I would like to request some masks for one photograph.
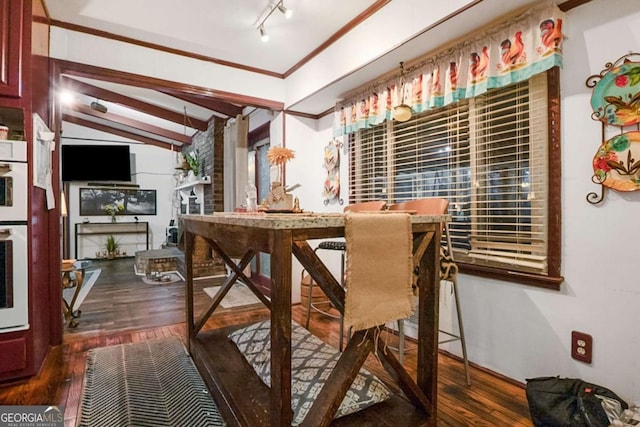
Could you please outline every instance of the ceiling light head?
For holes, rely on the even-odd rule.
[[[97,101],[95,101],[91,103],[90,106],[93,110],[103,113],[107,113],[108,110],[106,106]]]
[[[286,19],[290,19],[291,18],[293,13],[291,9],[289,9],[283,5],[283,2],[281,2],[277,7],[280,12],[283,13]]]
[[[262,24],[259,28],[261,39],[264,42],[268,42],[269,38],[269,37],[265,30],[263,25]]]

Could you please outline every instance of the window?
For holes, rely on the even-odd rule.
[[[480,96],[418,114],[405,123],[391,121],[353,133],[350,143],[350,197],[352,202],[383,199],[391,203],[426,197],[444,197],[450,200],[450,227],[455,258],[463,272],[501,278],[555,289],[562,280],[559,275],[559,179],[549,178],[552,171],[559,171],[559,155],[556,138],[559,122],[557,115],[557,67],[548,72],[539,74],[526,81],[490,91]]]

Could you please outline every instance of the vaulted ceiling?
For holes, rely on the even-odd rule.
[[[389,5],[392,0],[330,0],[314,1],[292,0],[190,0],[186,2],[171,0],[42,0],[51,26],[158,50],[270,76],[285,79],[314,57],[371,16]],[[286,107],[279,103],[221,92],[208,88],[184,85],[135,74],[57,60],[62,88],[67,89],[75,102],[63,108],[63,121],[166,148],[187,144],[195,132],[206,129],[207,122],[214,116],[225,118],[234,117],[248,107],[282,110]],[[526,5],[531,0],[474,0],[456,13],[367,65],[286,109],[292,114],[318,117],[328,111],[341,94],[394,69],[400,61],[416,57],[495,19],[497,9],[502,14]],[[258,28],[261,23],[270,37],[267,43],[261,41]],[[283,6],[293,11],[292,19],[286,19],[277,6]]]

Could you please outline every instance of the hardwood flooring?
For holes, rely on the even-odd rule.
[[[74,329],[66,328],[63,344],[52,348],[39,375],[22,383],[0,386],[0,405],[65,405],[65,426],[75,426],[78,419],[87,351],[93,348],[171,336],[185,337],[184,314],[184,282],[166,285],[147,285],[133,273],[133,259],[120,260],[95,262],[95,267],[103,269],[101,275],[81,307],[82,313],[78,327]],[[484,370],[472,367],[472,386],[466,387],[462,362],[445,354],[439,355],[438,408],[438,426],[531,426],[524,387],[495,376]],[[267,310],[258,306],[250,306],[241,309],[217,311],[206,324],[205,329],[260,320],[268,317]],[[325,341],[337,346],[338,326],[336,321],[315,313],[312,317],[311,331]],[[200,289],[220,284],[220,278],[194,281],[198,291],[195,296],[196,311],[200,312],[207,307],[211,299]],[[407,351],[404,363],[411,375],[415,375],[415,352]],[[372,357],[366,364],[369,369],[384,379],[386,374]],[[301,325],[304,321],[304,310],[299,305],[293,307],[293,318]],[[389,345],[393,346],[395,336],[390,336]],[[402,421],[398,420],[397,426],[402,426]]]

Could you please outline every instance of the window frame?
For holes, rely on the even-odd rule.
[[[545,72],[547,76],[547,151],[547,172],[548,176],[547,185],[547,227],[548,231],[547,240],[547,274],[529,273],[509,270],[495,266],[485,266],[457,261],[461,273],[482,277],[554,290],[559,290],[564,279],[561,275],[561,182],[560,127],[560,104],[559,67],[554,67]],[[354,153],[355,149],[354,144],[350,144],[349,175],[349,199],[351,204],[362,200],[355,200],[355,192],[354,188],[355,180]],[[382,125],[389,130],[389,122]]]

